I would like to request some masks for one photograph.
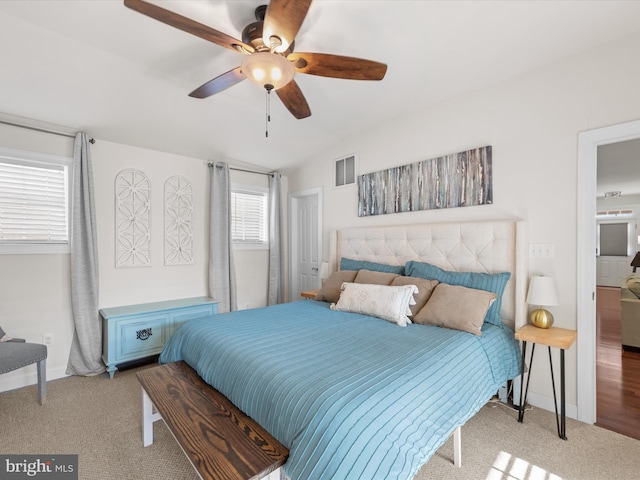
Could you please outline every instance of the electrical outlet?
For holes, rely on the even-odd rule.
[[[47,333],[42,335],[42,343],[47,346],[53,346],[54,344],[54,334],[52,333]]]

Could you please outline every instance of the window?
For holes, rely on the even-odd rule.
[[[634,255],[635,251],[635,234],[636,228],[635,221],[615,223],[598,223],[597,228],[597,254],[601,256],[621,256],[625,257]]]
[[[69,171],[71,164],[70,158],[11,149],[0,149],[0,253],[52,253],[69,251]]]
[[[268,190],[257,186],[246,186],[232,185],[231,198],[231,216],[232,240],[235,247],[250,249],[268,248],[267,219]]]

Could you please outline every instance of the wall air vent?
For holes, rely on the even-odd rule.
[[[334,165],[334,175],[335,173],[334,182],[334,187],[340,187],[355,184],[356,180],[356,172],[357,154],[351,154],[342,158],[335,160]]]

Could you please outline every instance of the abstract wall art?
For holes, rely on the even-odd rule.
[[[359,197],[358,216],[367,216],[423,210],[450,208],[491,204],[493,200],[492,179],[492,146],[486,146],[470,150],[358,176],[358,193]]]

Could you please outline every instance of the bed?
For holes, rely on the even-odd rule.
[[[411,479],[455,430],[473,416],[505,383],[520,373],[520,350],[513,336],[512,326],[524,323],[524,223],[515,221],[493,221],[346,229],[336,232],[331,248],[331,263],[337,271],[342,259],[397,267],[430,265],[451,274],[493,275],[508,272],[502,295],[490,304],[499,306],[497,323],[483,322],[479,334],[439,326],[410,323],[406,327],[373,315],[336,310],[337,303],[303,300],[265,308],[224,313],[213,320],[194,320],[180,327],[167,343],[160,358],[161,363],[185,361],[206,381],[262,426],[291,451],[282,473],[292,480],[347,479]]]

